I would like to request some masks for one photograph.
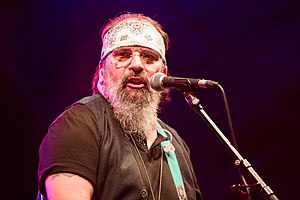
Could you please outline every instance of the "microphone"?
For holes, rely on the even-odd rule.
[[[182,91],[187,91],[196,88],[211,88],[216,87],[220,84],[219,83],[211,80],[198,79],[190,78],[185,78],[177,77],[167,76],[163,73],[160,72],[153,74],[150,79],[150,84],[153,90],[160,91],[165,89],[166,88],[175,88]]]

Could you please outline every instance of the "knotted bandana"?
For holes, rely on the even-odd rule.
[[[134,19],[127,19],[129,20],[124,20],[119,23],[108,31],[104,36],[103,40],[103,44],[101,54],[101,60],[107,56],[110,52],[119,47],[124,46],[141,46],[150,48],[158,52],[165,64],[166,63],[165,54],[165,48],[164,41],[162,36],[154,26],[148,22],[144,20]]]

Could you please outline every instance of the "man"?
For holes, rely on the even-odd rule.
[[[38,173],[39,177],[39,199],[60,200],[80,200],[91,199],[95,200],[122,199],[150,199],[154,200],[169,199],[200,199],[200,193],[189,155],[189,150],[186,144],[174,130],[157,118],[160,103],[166,99],[168,91],[159,92],[154,90],[150,87],[149,80],[152,75],[158,72],[167,73],[165,52],[168,47],[168,35],[163,30],[160,24],[152,19],[141,14],[127,13],[113,19],[104,27],[102,34],[102,43],[101,59],[93,81],[93,95],[82,99],[69,107],[50,125],[48,132],[40,146],[40,160]]]

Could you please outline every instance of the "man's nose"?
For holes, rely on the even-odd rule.
[[[130,64],[128,67],[130,69],[132,69],[136,71],[140,71],[144,69],[144,67],[141,56],[139,53],[133,53],[132,56]]]

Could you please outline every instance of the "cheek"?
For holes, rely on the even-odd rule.
[[[106,69],[106,76],[109,76],[110,80],[114,82],[117,82],[124,77],[125,71],[125,69],[123,68],[119,68],[117,69],[112,62],[111,63],[109,59],[106,59],[105,65]]]
[[[156,73],[159,72],[163,72],[164,71],[162,65],[156,65],[158,66],[154,66],[148,69],[147,72],[149,76],[151,76]]]
[[[120,79],[119,78],[118,74],[115,73],[110,71],[109,73],[108,71],[108,75],[113,82],[115,82]]]
[[[114,69],[110,71],[109,72],[108,76],[109,74],[111,81],[112,79],[112,82],[117,84],[121,83],[123,79],[125,76],[125,70],[123,69]]]

